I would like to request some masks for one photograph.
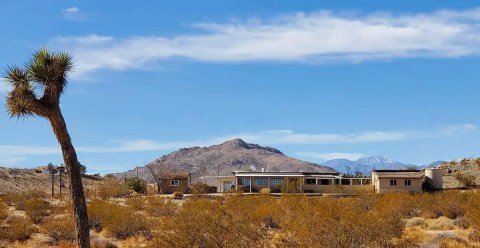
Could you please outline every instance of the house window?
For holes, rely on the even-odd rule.
[[[240,177],[239,179],[238,177],[238,185],[241,186],[250,186],[250,178],[244,178]]]
[[[321,185],[331,185],[333,181],[330,179],[318,179],[318,183],[316,184]]]
[[[170,182],[170,186],[179,186],[180,185],[180,181],[178,180],[171,180]]]
[[[266,186],[267,184],[267,178],[256,178],[255,181],[255,185],[260,186]]]
[[[392,180],[394,179],[390,180],[390,186],[396,186],[397,184],[397,180]]]
[[[272,178],[271,181],[271,186],[278,186],[283,184],[284,180],[283,178]]]
[[[407,180],[405,180],[405,186],[411,186],[411,180],[409,179]]]
[[[307,178],[306,180],[305,178],[305,184],[308,185],[315,185],[316,183],[316,179]]]

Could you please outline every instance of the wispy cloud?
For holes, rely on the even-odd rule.
[[[4,95],[5,94],[10,90],[10,85],[9,87],[7,83],[4,79],[0,79],[0,95]]]
[[[80,8],[79,8],[75,6],[64,9],[62,9],[61,12],[64,18],[75,21],[85,21],[86,19],[85,15],[82,14]]]
[[[366,154],[358,153],[344,153],[342,152],[328,153],[308,152],[298,152],[294,154],[300,157],[310,158],[322,160],[329,160],[342,158],[354,161],[367,156]]]
[[[62,12],[67,13],[76,13],[80,11],[81,10],[77,7],[72,7],[64,9],[63,8]]]
[[[274,62],[334,63],[344,62],[355,63],[364,61],[419,57],[445,57],[478,56],[480,52],[480,38],[477,34],[480,30],[480,8],[461,11],[447,10],[426,13],[408,14],[396,14],[381,12],[353,15],[324,11],[309,13],[302,12],[266,19],[252,19],[241,21],[218,23],[195,23],[191,25],[202,32],[170,36],[142,36],[119,38],[97,35],[78,37],[61,37],[52,41],[57,46],[65,47],[74,52],[78,62],[77,76],[96,70],[103,69],[121,70],[140,69],[166,59],[177,57],[206,62],[222,63],[249,62],[253,61]],[[78,14],[78,9],[70,8],[71,13]],[[103,42],[91,42],[100,40]]]
[[[77,151],[81,153],[105,153],[128,152],[161,151],[171,151],[181,148],[197,146],[208,146],[221,143],[234,138],[241,138],[248,142],[271,146],[280,145],[313,145],[336,144],[360,144],[376,142],[392,142],[419,139],[445,137],[464,132],[471,132],[479,130],[478,126],[471,124],[462,124],[458,125],[448,126],[430,130],[418,131],[378,131],[364,132],[356,134],[333,134],[329,133],[325,134],[297,133],[290,130],[277,130],[246,133],[241,133],[201,140],[187,141],[173,141],[167,142],[148,140],[116,141],[114,146],[101,147],[97,146],[81,146],[77,147]],[[21,157],[39,155],[49,155],[60,154],[60,147],[38,147],[26,146],[0,145],[0,157]],[[343,154],[345,158],[352,158],[364,156],[362,154],[356,153],[304,153],[303,156],[315,157],[320,159],[325,158],[338,158],[340,154]]]

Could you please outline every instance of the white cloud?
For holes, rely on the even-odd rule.
[[[101,69],[124,70],[144,68],[163,60],[178,57],[204,62],[225,63],[258,61],[269,62],[304,62],[308,63],[355,62],[400,58],[423,57],[447,57],[478,56],[480,52],[480,8],[462,11],[444,10],[435,12],[412,14],[395,14],[379,12],[362,15],[346,15],[325,11],[309,13],[300,12],[268,19],[254,19],[236,22],[216,23],[195,23],[191,26],[203,31],[173,36],[142,36],[119,38],[104,36],[62,37],[53,40],[54,46],[60,46],[74,52],[77,63],[77,76]],[[91,40],[105,39],[101,44]]]
[[[81,10],[77,7],[69,7],[71,8],[62,9],[62,12],[67,13],[76,13],[80,11]]]
[[[81,12],[80,8],[79,8],[75,6],[64,9],[62,9],[61,12],[64,18],[69,20],[76,21],[83,21],[87,20],[86,16],[83,14]]]
[[[301,157],[311,158],[323,160],[342,159],[346,159],[354,161],[367,156],[367,155],[360,153],[344,153],[340,152],[332,153],[328,153],[308,152],[299,152],[295,154]]]
[[[390,142],[451,136],[464,132],[471,132],[479,130],[478,126],[471,124],[462,124],[460,125],[447,126],[431,130],[417,131],[405,131],[401,132],[397,131],[375,131],[363,132],[356,134],[336,134],[328,133],[324,134],[306,133],[299,133],[289,130],[276,130],[246,133],[241,133],[201,140],[185,141],[176,141],[164,142],[144,139],[128,141],[116,141],[116,145],[106,147],[90,146],[77,146],[76,150],[81,153],[104,153],[127,152],[158,151],[170,151],[187,147],[199,146],[203,147],[221,143],[236,138],[240,138],[250,143],[255,143],[272,146],[281,145],[314,145],[337,144],[360,144],[376,142]],[[40,147],[24,146],[0,145],[0,157],[13,157],[39,155],[52,155],[61,153],[59,147]],[[324,158],[330,155],[334,155],[337,153],[323,153]],[[359,154],[350,154],[350,156],[359,156]]]

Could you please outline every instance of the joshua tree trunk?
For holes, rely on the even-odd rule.
[[[79,164],[76,152],[72,144],[63,116],[59,107],[57,107],[50,112],[47,117],[60,144],[65,165],[67,169],[67,174],[70,181],[69,185],[77,235],[77,241],[78,247],[85,248],[90,248],[89,239],[89,234],[88,219],[82,181]]]

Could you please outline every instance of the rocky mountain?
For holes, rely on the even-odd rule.
[[[138,176],[148,181],[152,181],[153,178],[146,166],[157,168],[168,168],[168,170],[181,171],[188,171],[192,173],[192,180],[195,181],[200,177],[205,176],[232,175],[233,171],[247,170],[260,171],[264,168],[268,171],[298,171],[337,172],[329,167],[292,158],[287,156],[277,149],[269,147],[265,147],[255,144],[250,144],[240,139],[234,139],[221,144],[208,147],[199,147],[183,148],[179,150],[163,156],[151,162],[145,166],[138,168]],[[137,174],[136,168],[126,172],[113,174],[116,178],[132,177]]]
[[[372,170],[379,169],[405,169],[416,165],[407,164],[395,161],[382,156],[368,156],[370,157],[361,158],[357,160],[353,161],[346,159],[337,159],[326,161],[322,165],[334,168],[334,169],[344,173],[353,173],[357,171],[369,175]]]

